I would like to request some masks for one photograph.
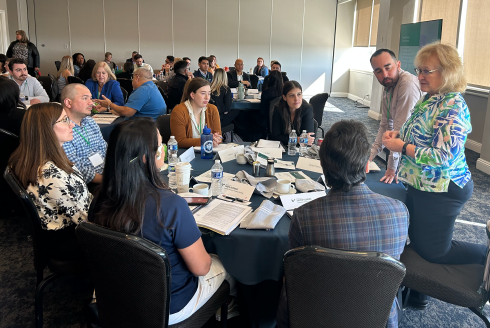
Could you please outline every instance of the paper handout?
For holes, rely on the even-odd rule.
[[[320,192],[302,193],[290,195],[286,195],[280,196],[280,198],[284,208],[289,211],[297,208],[313,200],[326,195],[325,190]]]
[[[237,199],[243,200],[248,202],[250,199],[255,189],[255,187],[248,184],[238,182],[234,181],[228,181],[226,185],[224,185],[222,193],[227,196],[230,197]]]
[[[181,162],[188,162],[190,163],[195,157],[195,155],[193,147],[191,147],[188,149],[183,153],[179,156]]]
[[[318,173],[323,173],[323,171],[319,160],[306,158],[304,157],[299,157],[298,161],[296,165],[297,169],[301,169]]]
[[[252,211],[251,207],[225,201],[218,199],[214,199],[214,200],[194,214],[194,217],[198,226],[203,227],[224,235],[228,235],[235,229],[242,219]]]
[[[224,163],[235,159],[236,154],[244,154],[244,146],[242,145],[237,147],[232,147],[224,150],[218,151],[218,153],[222,163]]]

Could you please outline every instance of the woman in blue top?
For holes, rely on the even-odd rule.
[[[103,99],[102,96],[103,95],[109,99],[115,104],[120,106],[124,106],[124,99],[123,94],[121,90],[119,82],[116,81],[116,77],[111,71],[110,67],[106,62],[102,61],[97,63],[94,67],[92,71],[92,78],[87,80],[85,83],[86,87],[90,90],[95,103],[98,102],[94,99]]]
[[[267,76],[269,73],[269,72],[268,68],[264,65],[264,61],[262,57],[259,57],[257,60],[257,66],[254,68],[253,73],[255,75],[263,77]]]
[[[189,317],[207,302],[225,279],[230,282],[230,287],[234,287],[234,279],[227,274],[217,256],[208,254],[203,245],[200,232],[185,200],[171,191],[160,179],[160,167],[164,165],[164,158],[162,138],[152,118],[136,118],[117,125],[111,133],[107,151],[103,180],[98,194],[92,204],[89,214],[89,220],[110,229],[136,234],[157,244],[166,250],[171,266],[171,293],[169,325],[180,322]]]

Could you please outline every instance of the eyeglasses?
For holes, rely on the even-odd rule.
[[[55,122],[55,124],[59,123],[63,123],[67,125],[70,125],[71,124],[71,120],[68,118],[69,117],[65,115],[63,118]]]
[[[423,76],[427,76],[438,70],[439,69],[429,70],[422,70],[418,68],[415,68],[414,70],[416,74],[416,76],[419,76],[421,73]]]

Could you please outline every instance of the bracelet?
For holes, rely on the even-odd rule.
[[[402,149],[402,155],[406,155],[406,149],[409,144],[407,141],[403,146]]]

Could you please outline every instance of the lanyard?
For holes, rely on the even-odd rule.
[[[85,136],[79,131],[78,130],[80,129],[75,129],[75,130],[83,139],[87,144],[90,148],[90,142],[88,137],[88,133],[85,128],[84,126],[83,128],[85,132],[86,135],[87,133],[87,136]]]
[[[389,121],[390,114],[390,110],[391,106],[392,96],[393,95],[391,92],[390,97],[389,101],[388,99],[388,93],[389,92],[385,91],[385,95],[387,106],[387,121]]]
[[[200,136],[202,133],[202,111],[201,111],[199,119],[199,125],[196,124],[198,123],[193,122],[195,125],[197,130],[198,130]],[[194,119],[196,120],[195,116]]]

